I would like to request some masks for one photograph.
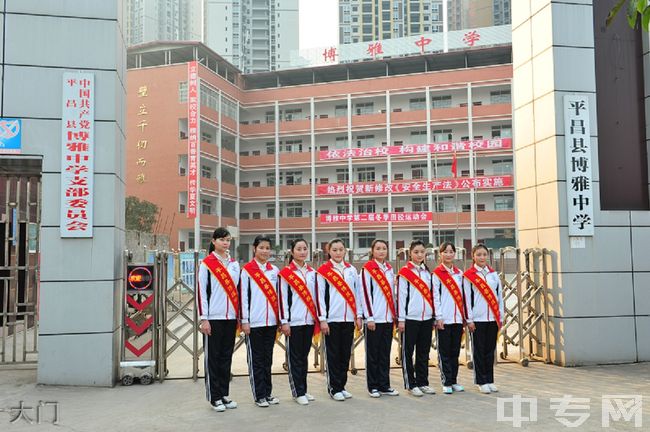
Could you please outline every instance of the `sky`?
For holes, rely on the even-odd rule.
[[[338,0],[299,0],[299,9],[300,19],[299,34],[300,38],[299,45],[299,49],[304,49],[318,47],[324,47],[338,44]]]

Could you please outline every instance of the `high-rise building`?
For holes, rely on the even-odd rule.
[[[507,25],[511,23],[511,9],[510,0],[448,0],[448,14],[449,30],[459,30],[471,28]]]
[[[322,249],[328,240],[341,236],[354,251],[365,253],[372,239],[383,238],[390,242],[391,256],[415,238],[437,245],[446,239],[469,249],[473,236],[494,248],[514,244],[513,155],[511,141],[511,60],[510,45],[420,56],[420,63],[406,57],[318,67],[307,73],[301,69],[244,74],[200,43],[165,43],[129,50],[127,129],[128,140],[126,181],[128,194],[155,202],[161,210],[161,232],[170,236],[171,247],[182,250],[206,246],[216,226],[228,226],[238,233],[232,256],[248,260],[255,235],[269,234],[279,248],[286,248],[290,240],[304,236],[315,249]],[[188,218],[188,177],[193,169],[188,163],[188,59],[200,59],[200,157],[195,164],[200,186],[196,203],[198,222]],[[149,90],[146,97],[139,97],[138,89]],[[139,116],[145,103],[147,116]]]
[[[289,66],[291,50],[297,50],[299,45],[299,11],[298,0],[207,0],[205,4],[205,36],[204,43],[232,64],[247,73],[282,69]]]
[[[154,41],[166,41],[187,40],[202,41],[202,14],[203,0],[127,0],[126,22],[127,40],[127,45],[131,46]]]
[[[382,40],[433,32],[441,32],[443,28],[443,21],[442,0],[340,0],[339,5],[339,43],[343,44],[377,40]]]

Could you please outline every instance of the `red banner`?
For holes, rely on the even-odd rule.
[[[337,223],[364,222],[409,222],[432,221],[432,212],[401,212],[399,213],[372,213],[350,214],[320,214],[320,222],[324,224]]]
[[[387,146],[367,148],[337,149],[332,149],[319,152],[319,160],[334,160],[352,158],[367,158],[389,156],[387,155],[401,156],[434,153],[470,152],[470,149],[475,151],[498,150],[512,149],[512,138],[496,138],[490,139],[467,141],[455,141],[426,144],[413,144],[398,146]]]
[[[317,195],[375,194],[400,193],[418,193],[432,191],[448,191],[478,189],[486,189],[505,188],[513,186],[513,180],[511,175],[504,175],[502,176],[488,176],[472,178],[446,178],[429,181],[408,181],[396,183],[354,183],[322,184],[317,186]]]
[[[198,65],[197,61],[188,62],[188,162],[188,177],[187,218],[196,218],[197,212],[198,190],[198,157],[199,123],[199,100]]]

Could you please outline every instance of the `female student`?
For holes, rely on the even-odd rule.
[[[271,249],[271,239],[264,236],[257,236],[253,241],[254,258],[248,263],[243,266],[240,283],[241,297],[241,320],[247,346],[247,359],[251,386],[256,406],[265,407],[279,403],[279,399],[272,395],[271,372],[275,339],[279,322],[279,303],[276,287],[278,275],[278,268],[268,262]]]
[[[429,357],[431,345],[433,326],[433,298],[431,290],[431,273],[424,263],[426,253],[425,244],[419,240],[415,240],[410,244],[409,253],[410,260],[399,270],[397,278],[397,299],[398,329],[400,333],[402,344],[401,363],[405,387],[413,396],[420,397],[426,394],[435,394],[428,381]],[[416,352],[415,367],[413,363],[414,350]]]
[[[394,323],[397,318],[393,293],[394,289],[394,272],[391,266],[386,261],[388,250],[387,241],[376,239],[371,244],[369,261],[364,265],[359,276],[363,299],[363,309],[366,320],[365,331],[367,388],[371,397],[378,398],[382,395],[398,396],[400,392],[390,387],[390,355]]]
[[[231,234],[224,228],[217,228],[213,234],[209,249],[209,253],[200,265],[198,273],[199,282],[198,303],[200,322],[199,329],[203,336],[206,397],[215,411],[222,412],[228,409],[237,408],[237,403],[229,398],[229,386],[239,307],[239,298],[237,288],[240,276],[240,267],[237,261],[229,257],[229,249],[231,241]]]
[[[328,392],[331,398],[337,401],[343,401],[353,396],[345,388],[347,381],[347,372],[350,359],[355,327],[360,330],[363,313],[357,288],[358,280],[357,272],[354,267],[344,261],[346,250],[345,245],[341,239],[333,239],[328,244],[329,260],[318,269],[317,281],[319,304],[319,317],[321,329],[325,337],[326,371]]]
[[[299,405],[307,405],[314,400],[313,396],[307,393],[307,381],[308,359],[315,328],[318,324],[316,281],[316,271],[305,262],[309,254],[308,243],[303,239],[298,239],[291,242],[290,246],[291,254],[291,262],[279,272],[280,282],[280,317],[282,325],[282,331],[286,339],[286,356],[289,369],[289,378],[292,395]]]
[[[444,394],[451,394],[455,391],[460,392],[464,391],[464,387],[456,382],[459,368],[459,359],[465,312],[462,289],[463,283],[463,273],[454,264],[456,249],[452,242],[444,242],[440,247],[440,265],[433,270],[433,291],[435,312],[439,370]]]
[[[498,330],[501,326],[504,311],[501,282],[497,273],[487,265],[488,253],[487,247],[482,244],[476,244],[472,249],[473,266],[464,273],[464,292],[467,305],[467,323],[468,329],[471,333],[473,352],[472,358],[475,381],[481,393],[489,393],[499,391],[494,384],[493,368]]]

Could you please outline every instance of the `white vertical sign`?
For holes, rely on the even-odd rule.
[[[90,73],[64,73],[62,85],[62,148],[61,173],[61,212],[60,235],[67,238],[92,237],[93,233],[93,188],[94,166],[94,75]]]
[[[564,102],[565,140],[567,200],[569,236],[594,236],[594,209],[592,183],[592,165],[590,131],[590,117],[589,102],[586,95],[565,95]]]

